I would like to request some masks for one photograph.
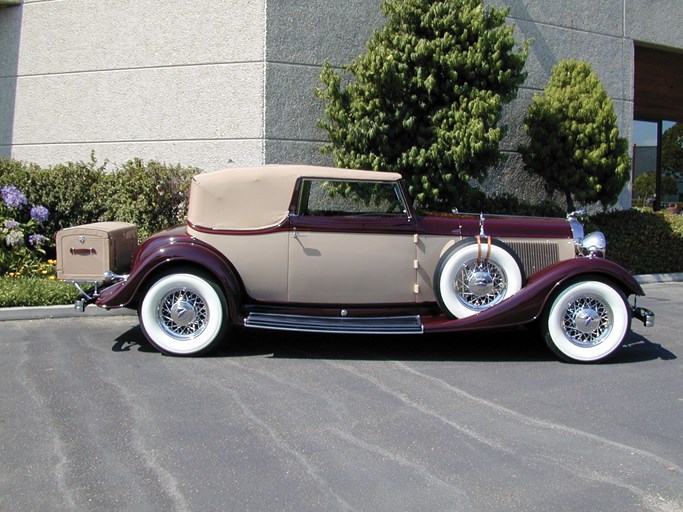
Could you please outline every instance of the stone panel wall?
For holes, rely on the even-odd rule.
[[[88,158],[93,149],[98,159],[119,162],[135,157],[199,166],[206,169],[260,163],[264,158],[264,88],[265,0],[230,0],[202,2],[192,0],[97,2],[87,0],[26,0],[22,6],[0,7],[0,48],[13,47],[14,40],[22,41],[14,56],[4,54],[0,64],[0,80],[4,90],[0,94],[0,153],[43,164]]]

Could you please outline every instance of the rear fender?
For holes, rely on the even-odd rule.
[[[241,322],[241,305],[243,301],[243,287],[236,271],[227,259],[211,247],[195,239],[175,240],[154,247],[153,251],[148,252],[135,261],[135,266],[127,279],[102,290],[96,302],[97,306],[105,308],[130,307],[135,308],[140,294],[160,274],[178,266],[190,266],[195,267],[211,275],[222,288],[228,299],[230,318],[233,323]]]

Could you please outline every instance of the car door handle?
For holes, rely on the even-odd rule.
[[[290,236],[293,238],[297,239],[302,237],[306,237],[308,235],[304,234],[303,234],[295,229],[292,231]]]

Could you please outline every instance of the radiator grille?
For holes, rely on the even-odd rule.
[[[559,249],[557,243],[525,241],[505,241],[509,245],[518,256],[523,264],[526,277],[529,278],[537,272],[559,261]]]

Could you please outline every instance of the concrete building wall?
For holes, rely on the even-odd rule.
[[[507,21],[515,25],[518,40],[533,40],[526,66],[528,77],[516,100],[506,107],[503,121],[510,130],[501,147],[509,156],[505,165],[492,171],[483,186],[489,193],[508,192],[532,200],[546,197],[541,182],[526,173],[516,149],[525,139],[522,121],[533,95],[541,92],[548,80],[553,66],[561,59],[580,58],[591,63],[614,103],[621,135],[630,140],[632,135],[633,111],[634,42],[678,48],[683,47],[683,21],[678,0],[661,0],[655,3],[645,0],[571,0],[564,2],[540,2],[533,0],[492,0],[490,4],[511,8]],[[372,31],[383,23],[378,0],[357,0],[340,6],[333,2],[296,0],[292,2],[270,1],[268,8],[266,122],[266,162],[296,162],[329,163],[318,151],[324,137],[314,124],[322,114],[322,105],[315,101],[311,92],[318,84],[319,66],[326,57],[334,64],[345,64],[363,51]],[[630,191],[626,188],[619,202],[624,206],[630,205]]]
[[[624,36],[624,0],[605,0],[597,3],[592,0],[572,0],[564,2],[538,2],[531,0],[494,0],[495,5],[511,8],[507,20],[516,26],[516,35],[521,40],[533,40],[526,65],[527,79],[519,91],[517,100],[507,106],[503,123],[509,126],[509,132],[501,148],[508,153],[508,160],[504,168],[491,172],[484,188],[489,192],[509,192],[529,200],[542,199],[545,195],[541,181],[524,172],[523,164],[516,148],[525,141],[523,119],[533,96],[541,93],[548,81],[553,67],[559,60],[573,58],[590,62],[614,103],[621,135],[630,139],[633,114],[633,42]],[[626,190],[621,202],[629,202],[629,194]]]
[[[197,166],[209,170],[229,166],[281,162],[330,163],[319,151],[325,135],[315,126],[324,109],[313,94],[324,59],[341,66],[363,52],[372,31],[383,23],[378,0],[349,0],[341,3],[324,0],[164,0],[123,0],[116,2],[93,2],[89,0],[25,0],[22,6],[0,8],[0,154],[44,164],[87,158],[94,149],[98,158],[119,162],[135,157]],[[633,115],[634,41],[683,49],[683,21],[679,0],[569,0],[562,2],[539,2],[535,0],[490,0],[494,5],[510,7],[509,22],[515,25],[517,39],[534,39],[527,64],[528,78],[515,101],[504,110],[509,133],[502,147],[510,155],[505,167],[492,172],[484,187],[491,191],[507,191],[529,198],[542,187],[525,173],[515,149],[525,139],[521,120],[532,97],[544,88],[554,64],[565,58],[582,58],[591,63],[614,101],[622,134],[630,139]]]
[[[315,124],[322,113],[322,104],[312,94],[324,59],[341,65],[360,53],[375,27],[382,23],[378,1],[353,0],[349,2],[238,0],[200,2],[189,0],[97,2],[86,0],[25,0],[22,6],[0,7],[0,146],[0,155],[46,164],[90,158],[92,150],[98,159],[121,162],[133,157],[192,165],[208,170],[231,166],[279,162],[330,163],[320,153],[323,135]]]
[[[136,156],[211,169],[225,166],[226,162],[257,163],[264,159],[264,91],[265,0],[233,0],[204,2],[190,0],[94,2],[87,0],[26,0],[22,6],[0,8],[0,46],[3,50],[0,65],[0,154],[43,164],[88,158],[94,149],[98,159],[120,162]]]
[[[493,171],[483,187],[490,192],[511,192],[528,199],[542,198],[544,194],[540,181],[531,177],[524,171],[521,159],[515,150],[524,140],[523,118],[533,95],[541,93],[549,78],[552,67],[560,60],[570,58],[582,59],[591,63],[614,103],[621,135],[631,141],[632,135],[634,100],[634,43],[683,49],[683,16],[679,0],[604,0],[598,3],[591,0],[570,0],[563,2],[539,2],[532,0],[493,0],[494,5],[510,7],[508,21],[514,24],[519,38],[533,40],[526,66],[529,77],[519,92],[517,100],[506,107],[505,123],[509,126],[509,134],[502,146],[510,155],[504,168]],[[630,191],[627,187],[619,200],[622,206],[630,206]]]
[[[383,19],[379,7],[379,0],[348,0],[344,2],[331,2],[327,0],[300,0],[272,1],[268,2],[267,19],[267,38],[266,147],[266,163],[291,163],[302,162],[328,164],[332,162],[319,152],[325,136],[317,127],[317,120],[323,116],[323,104],[314,97],[314,90],[319,84],[318,80],[323,62],[327,59],[334,65],[346,64],[363,52],[367,42],[375,28],[381,26]]]

